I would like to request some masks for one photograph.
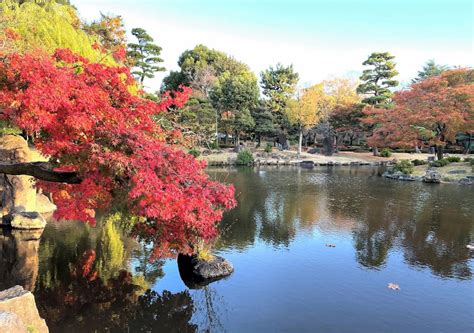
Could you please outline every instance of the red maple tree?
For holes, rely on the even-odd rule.
[[[422,142],[433,145],[437,145],[442,156],[442,148],[448,140],[454,143],[456,134],[460,132],[474,132],[474,69],[456,69],[445,72],[439,76],[429,78],[413,85],[408,89],[396,93],[393,99],[395,106],[391,109],[380,109],[368,106],[364,110],[363,122],[373,126],[373,135],[368,138],[368,144],[375,146],[404,147],[412,147]]]
[[[158,103],[140,97],[140,92],[134,92],[135,82],[127,67],[112,67],[90,62],[66,49],[59,49],[51,56],[35,53],[23,54],[11,54],[2,58],[0,62],[0,119],[8,121],[35,138],[35,147],[49,159],[52,170],[44,170],[45,166],[31,165],[43,169],[17,172],[32,175],[49,181],[37,181],[38,186],[51,193],[58,208],[55,214],[58,219],[77,219],[94,224],[96,210],[118,209],[139,221],[135,226],[136,232],[149,238],[155,242],[155,256],[171,255],[175,251],[190,252],[197,239],[210,239],[217,235],[216,224],[221,218],[224,210],[235,206],[234,188],[211,180],[204,172],[205,163],[197,160],[182,150],[178,144],[183,139],[179,130],[166,130],[153,120],[154,116],[172,107],[181,108],[187,100],[190,89],[184,86],[172,94],[164,94]]]

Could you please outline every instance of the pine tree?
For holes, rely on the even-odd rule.
[[[362,103],[375,106],[381,108],[389,108],[392,106],[391,99],[393,92],[389,89],[398,86],[399,82],[393,79],[398,73],[395,68],[396,62],[392,61],[395,57],[386,52],[382,53],[374,52],[369,57],[363,64],[365,66],[373,66],[372,68],[366,69],[360,77],[361,83],[357,88],[357,93],[365,95],[368,97],[363,98]]]
[[[128,50],[127,54],[130,60],[132,65],[135,69],[132,73],[136,76],[137,79],[143,86],[144,78],[153,78],[156,72],[165,71],[165,67],[160,67],[159,64],[164,61],[160,57],[161,47],[153,43],[153,39],[143,28],[132,28],[132,33],[137,39],[139,43],[128,43]]]

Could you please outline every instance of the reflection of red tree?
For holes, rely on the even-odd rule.
[[[70,279],[52,288],[41,289],[36,292],[40,314],[46,320],[51,332],[94,332],[127,331],[131,324],[135,327],[147,326],[152,327],[172,327],[177,324],[190,329],[185,331],[195,331],[194,326],[189,324],[193,311],[192,301],[187,292],[175,294],[167,293],[162,296],[148,292],[142,296],[144,289],[135,284],[131,273],[124,270],[120,271],[117,276],[103,281],[95,267],[96,259],[96,252],[91,249],[85,251],[77,262],[70,270]],[[169,316],[174,311],[178,317]],[[159,318],[161,322],[156,322]]]
[[[81,277],[87,279],[88,281],[92,281],[96,279],[97,275],[97,271],[92,271],[93,266],[96,258],[96,254],[95,250],[86,250],[83,254],[80,260],[76,266],[72,271],[71,274],[73,278]]]

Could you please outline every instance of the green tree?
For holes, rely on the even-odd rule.
[[[276,132],[274,121],[274,117],[271,111],[261,106],[254,109],[251,114],[254,119],[255,123],[254,131],[257,141],[257,147],[259,147],[261,143],[261,138],[266,136],[271,135]]]
[[[161,90],[166,91],[174,90],[181,84],[191,87],[201,95],[206,96],[212,88],[217,80],[223,73],[228,72],[237,75],[249,71],[248,66],[236,60],[225,53],[214,49],[210,49],[204,45],[200,44],[189,50],[184,51],[180,56],[178,60],[178,64],[180,71],[174,71],[164,78]]]
[[[424,80],[430,77],[437,76],[449,69],[449,67],[445,65],[436,64],[434,60],[428,60],[423,67],[422,70],[418,71],[418,73],[417,77],[412,80],[412,83],[416,83]]]
[[[201,44],[190,50],[183,51],[178,60],[179,71],[173,71],[166,77],[163,80],[161,91],[171,91],[176,90],[179,85],[185,85],[193,88],[193,96],[199,99],[210,99],[210,95],[211,91],[217,83],[220,77],[225,73],[229,73],[232,75],[238,75],[249,72],[248,66],[240,62],[223,52],[209,48]],[[218,135],[218,126],[221,114],[217,109],[214,109],[215,139]],[[220,124],[224,124],[228,127],[232,125],[231,118],[228,118]],[[204,105],[200,101],[199,105]]]
[[[233,75],[229,71],[220,76],[215,86],[210,93],[211,102],[216,110],[218,110],[222,121],[226,127],[230,128],[234,135],[236,148],[238,148],[240,141],[240,136],[241,132],[250,130],[256,125],[250,111],[257,105],[259,92],[256,76],[252,72],[248,71],[238,75]]]
[[[131,62],[131,64],[135,69],[132,73],[136,76],[138,81],[143,85],[144,79],[147,78],[153,78],[156,72],[165,71],[165,68],[158,65],[164,61],[160,57],[161,47],[153,43],[153,39],[143,28],[132,28],[132,33],[137,39],[139,43],[128,43],[128,50],[127,54]]]
[[[191,138],[194,145],[204,145],[209,147],[211,143],[215,140],[216,124],[215,111],[208,98],[192,96],[189,100],[185,107],[181,110],[177,112],[179,116],[177,122],[182,128],[183,133],[189,133],[187,136]]]
[[[357,93],[367,96],[362,101],[362,103],[376,106],[382,108],[389,108],[392,106],[391,99],[393,92],[389,89],[398,86],[399,82],[393,79],[398,73],[395,68],[396,62],[392,61],[395,57],[386,52],[382,53],[374,52],[369,57],[363,64],[365,66],[371,66],[371,68],[364,70],[360,78],[362,82],[357,88]]]
[[[287,127],[288,121],[286,117],[286,111],[288,107],[288,102],[295,93],[297,84],[300,76],[293,70],[293,65],[287,66],[283,66],[282,64],[278,63],[275,68],[271,66],[260,74],[261,78],[261,84],[262,92],[265,97],[265,104],[267,108],[276,114],[276,120],[281,127]]]

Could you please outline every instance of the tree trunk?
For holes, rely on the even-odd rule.
[[[218,150],[219,146],[219,137],[218,133],[219,135],[218,128],[218,112],[216,109],[215,118],[215,127],[216,125],[215,134],[215,139],[216,145],[215,145]]]
[[[418,146],[419,145],[415,144],[415,153],[420,154],[421,152],[421,151]]]
[[[373,156],[380,156],[380,154],[377,147],[375,145],[373,148]]]
[[[300,158],[302,150],[302,146],[303,132],[302,128],[300,126],[299,132],[298,149],[297,157]]]
[[[324,152],[325,155],[328,156],[332,156],[334,152],[334,139],[331,133],[326,133],[323,140]]]
[[[439,160],[443,159],[444,147],[443,145],[438,145],[437,148],[437,152],[436,150],[438,160]]]
[[[235,134],[234,151],[238,153],[240,152],[240,133],[236,132],[238,133],[235,133]]]

